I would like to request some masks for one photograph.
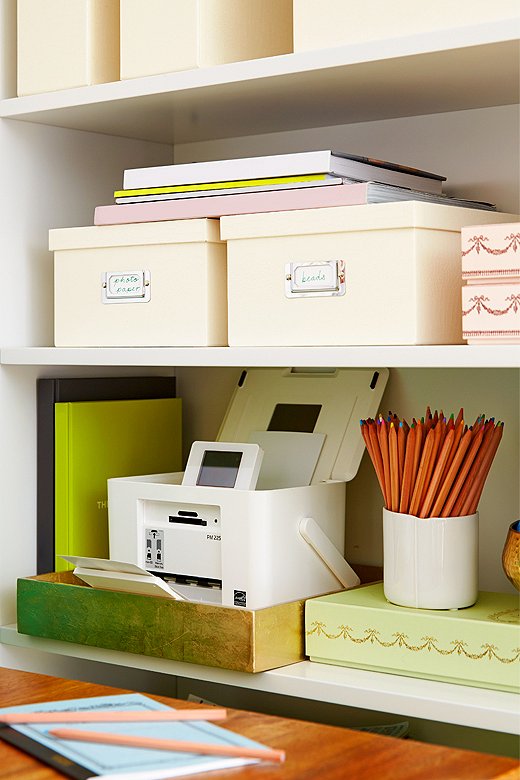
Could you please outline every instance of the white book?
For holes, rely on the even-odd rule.
[[[123,189],[133,189],[248,179],[255,179],[323,173],[365,181],[374,181],[418,189],[439,194],[445,177],[394,163],[327,150],[318,150],[305,152],[179,164],[124,170]]]

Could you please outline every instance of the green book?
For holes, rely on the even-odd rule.
[[[157,399],[55,403],[55,530],[56,572],[73,568],[57,556],[70,555],[109,558],[107,478],[177,471],[182,470],[181,435],[182,429],[181,398],[161,398]]]

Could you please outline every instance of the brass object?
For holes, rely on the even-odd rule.
[[[17,584],[18,628],[20,633],[133,653],[251,673],[260,672],[304,660],[304,601],[300,600],[254,611],[206,604],[96,589],[85,585],[70,572],[60,572],[19,579]]]
[[[507,577],[516,589],[520,591],[520,520],[512,523],[509,527],[504,546],[502,556],[502,563],[504,571]]]

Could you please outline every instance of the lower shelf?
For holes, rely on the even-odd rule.
[[[112,664],[231,686],[390,713],[510,734],[519,734],[518,698],[516,694],[336,666],[306,661],[270,671],[254,674],[225,670],[46,639],[19,634],[15,625],[0,627],[0,643],[41,652]]]

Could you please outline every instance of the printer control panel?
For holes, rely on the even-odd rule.
[[[164,575],[221,580],[221,510],[219,506],[208,504],[194,504],[160,501],[142,500],[141,566],[148,571]]]

